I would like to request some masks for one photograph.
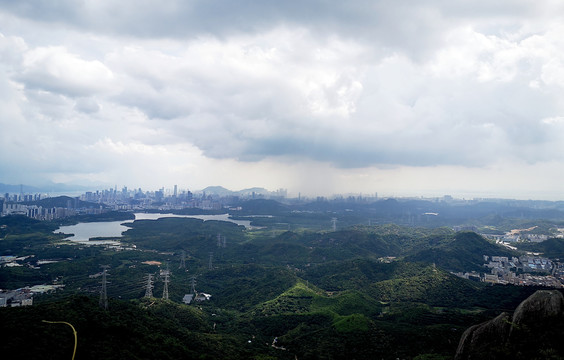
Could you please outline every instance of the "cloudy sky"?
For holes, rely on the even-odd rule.
[[[148,190],[175,185],[194,190],[217,184],[235,190],[253,186],[288,189],[291,194],[328,195],[348,192],[388,196],[448,194],[459,197],[504,197],[564,200],[564,2],[557,0],[441,0],[261,1],[237,0],[62,0],[56,1],[0,0],[0,183],[35,185],[48,182],[138,187]]]

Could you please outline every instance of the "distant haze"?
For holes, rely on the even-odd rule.
[[[564,153],[564,3],[557,1],[481,1],[300,1],[154,0],[14,1],[0,0],[0,183],[38,185],[54,183],[152,188],[177,186],[197,190],[213,184],[236,190],[257,186],[272,190],[286,188],[290,194],[321,195],[340,193],[474,197],[503,197],[563,200]]]

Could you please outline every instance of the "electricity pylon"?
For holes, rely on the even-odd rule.
[[[179,269],[184,269],[186,268],[186,264],[185,262],[186,258],[186,254],[185,250],[182,250],[181,255],[181,261],[179,267]]]
[[[147,274],[148,279],[147,280],[145,295],[146,298],[150,298],[153,297],[152,288],[153,290],[153,283],[152,274]]]
[[[168,285],[169,281],[169,277],[170,273],[168,269],[164,272],[165,279],[164,280],[164,286],[162,298],[168,300],[169,298]]]
[[[101,291],[100,296],[99,306],[107,310],[108,306],[107,289],[107,285],[106,287],[107,282],[106,277],[106,269],[109,268],[109,265],[101,265],[102,269],[103,269],[102,278],[102,287]]]

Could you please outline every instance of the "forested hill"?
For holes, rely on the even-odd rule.
[[[78,332],[78,359],[176,359],[180,358],[273,359],[318,359],[322,355],[328,359],[451,359],[462,334],[470,325],[482,322],[503,311],[513,308],[536,289],[532,287],[492,286],[456,277],[448,271],[460,269],[467,270],[481,266],[484,255],[509,255],[508,251],[471,232],[456,232],[448,228],[407,227],[396,225],[358,225],[333,231],[304,229],[295,225],[294,230],[281,230],[276,226],[250,230],[229,222],[181,218],[134,221],[120,240],[124,246],[119,249],[101,246],[74,246],[52,231],[54,225],[22,217],[0,217],[0,255],[8,255],[16,265],[0,267],[0,289],[14,289],[43,284],[65,285],[54,293],[34,296],[34,306],[0,309],[1,353],[19,353],[22,358],[64,358],[72,354],[72,331],[63,324],[47,324],[40,320],[63,321],[73,324]],[[107,265],[107,284],[108,310],[101,309],[99,303],[102,294],[102,264]],[[183,298],[194,288],[202,300],[183,305]]]
[[[432,263],[443,268],[455,271],[468,271],[475,270],[479,271],[483,268],[484,260],[483,255],[508,256],[506,257],[516,256],[517,252],[509,250],[505,247],[494,244],[488,241],[476,233],[470,232],[460,232],[438,244],[406,257],[406,261]]]
[[[308,202],[281,202],[263,199],[247,200],[234,203],[228,212],[234,217],[248,217],[254,226],[266,226],[270,228],[293,230],[305,228],[318,231],[330,230],[334,218],[337,229],[346,229],[360,224],[372,226],[377,225],[395,224],[416,227],[436,228],[444,226],[468,229],[482,233],[501,234],[517,228],[523,229],[535,227],[535,233],[546,233],[557,228],[559,222],[564,221],[564,202],[556,202],[503,200],[463,201],[433,201],[413,199],[398,199],[390,198],[374,201],[351,199],[320,200]]]
[[[363,227],[327,233],[302,233],[286,232],[274,238],[263,239],[244,244],[239,248],[230,249],[225,253],[238,259],[269,264],[291,265],[301,267],[307,264],[318,264],[330,261],[339,261],[360,258],[380,258],[387,257],[404,258],[408,261],[432,264],[450,271],[468,271],[481,269],[484,262],[483,255],[513,256],[515,253],[502,246],[495,244],[472,232],[456,232],[443,228],[430,230],[392,226],[381,226],[379,227]]]
[[[564,259],[564,239],[558,238],[552,238],[545,241],[538,243],[528,243],[518,244],[519,249],[533,252],[537,252],[542,253],[546,256],[552,258],[557,258]]]
[[[84,201],[74,198],[67,196],[59,196],[46,198],[40,200],[25,202],[22,204],[29,205],[34,205],[41,206],[45,208],[52,208],[56,207],[69,208],[77,208],[75,209],[84,208],[95,208],[106,207],[105,205],[91,202]]]

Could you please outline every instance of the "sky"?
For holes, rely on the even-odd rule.
[[[0,0],[0,183],[38,185],[51,182],[152,190],[164,187],[197,190],[213,184],[236,190],[256,186],[274,190],[285,187],[291,195],[325,195],[350,192],[383,196],[418,196],[493,197],[564,200],[564,2],[557,0],[403,0],[299,1],[199,0],[57,0]]]

